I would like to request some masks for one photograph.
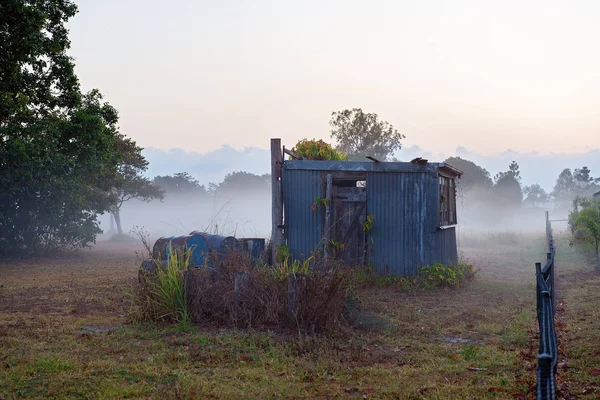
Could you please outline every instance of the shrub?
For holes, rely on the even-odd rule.
[[[348,156],[344,153],[336,150],[329,144],[321,140],[311,139],[313,140],[301,139],[292,150],[296,154],[308,160],[322,160],[343,161],[348,160]]]
[[[403,290],[418,289],[424,289],[426,290],[443,287],[448,287],[457,288],[474,279],[476,274],[476,270],[474,266],[465,262],[461,262],[447,267],[440,263],[427,266],[419,267],[417,276],[411,277],[385,276],[376,276],[372,266],[368,266],[359,270],[357,274],[357,281],[359,285],[364,286],[375,285],[383,287],[390,286],[396,286]]]
[[[421,267],[419,269],[419,283],[425,288],[450,287],[458,288],[465,283],[474,279],[476,272],[475,268],[473,265],[465,263],[460,263],[448,266],[439,263],[433,265]]]
[[[280,264],[273,266],[261,264],[253,265],[246,253],[240,250],[233,250],[223,257],[212,254],[207,265],[217,266],[213,268],[204,267],[174,270],[169,268],[157,268],[141,274],[143,307],[146,319],[178,321],[183,318],[194,323],[241,327],[276,326],[314,332],[332,330],[348,323],[351,315],[358,305],[357,300],[349,301],[355,287],[354,274],[347,270],[332,268],[328,271],[319,272],[318,264],[313,256],[304,262],[290,261],[290,257],[283,257]],[[165,307],[170,307],[171,312],[166,312]]]

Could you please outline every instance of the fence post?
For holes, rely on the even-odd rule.
[[[557,292],[555,284],[554,262],[554,258],[552,250],[551,251],[547,253],[547,260],[549,264],[550,262],[550,285],[551,289],[550,291],[552,299],[553,310],[555,310]]]
[[[535,263],[536,275],[536,307],[538,319],[539,321],[541,309],[540,311],[541,305],[541,289],[539,284],[539,280],[537,278],[541,273],[541,262],[537,262]]]

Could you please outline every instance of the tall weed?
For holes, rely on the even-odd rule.
[[[192,248],[185,251],[171,248],[168,253],[166,264],[159,259],[154,261],[156,267],[152,273],[145,273],[140,274],[142,284],[137,297],[138,301],[138,310],[140,313],[139,318],[144,319],[181,323],[186,323],[190,321],[190,315],[185,295],[185,275],[189,268],[191,254]]]

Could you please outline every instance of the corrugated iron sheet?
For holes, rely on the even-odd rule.
[[[436,262],[440,262],[446,265],[454,264],[458,262],[458,254],[457,247],[456,230],[454,226],[449,228],[443,229],[436,232],[437,244],[437,249],[433,249],[437,251],[437,259],[432,261]]]
[[[367,206],[368,214],[374,216],[374,224],[368,238],[368,259],[373,265],[377,274],[384,275],[408,276],[417,274],[418,266],[427,265],[432,258],[431,246],[435,245],[434,236],[437,220],[437,176],[430,173],[383,173],[378,172],[367,174]]]
[[[284,233],[291,255],[295,259],[306,259],[316,250],[322,247],[322,241],[325,210],[321,207],[317,207],[316,213],[313,209],[313,205],[318,197],[325,198],[325,186],[322,173],[318,171],[304,170],[289,170],[284,167],[282,172],[284,207]]]

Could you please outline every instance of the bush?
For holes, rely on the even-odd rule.
[[[473,265],[461,262],[457,264],[446,266],[440,263],[427,266],[419,267],[417,276],[411,277],[385,276],[376,276],[372,266],[368,266],[360,270],[357,276],[357,282],[362,286],[376,285],[381,287],[390,286],[396,286],[403,290],[420,289],[428,290],[431,289],[445,287],[457,288],[474,279],[477,271]]]
[[[313,332],[333,330],[349,323],[350,317],[357,307],[357,300],[353,297],[354,274],[347,270],[334,268],[326,272],[319,272],[315,259],[311,258],[304,262],[290,262],[288,257],[280,264],[273,267],[264,264],[254,265],[242,250],[233,250],[223,258],[213,254],[207,265],[218,266],[212,269],[207,266],[196,268],[147,268],[141,275],[142,287],[140,291],[143,315],[147,319],[172,321],[177,322],[190,320],[195,323],[239,327],[278,326]]]
[[[425,288],[450,287],[458,288],[465,283],[473,280],[476,274],[476,270],[473,265],[465,263],[460,263],[448,266],[439,263],[429,266],[419,267],[419,283]]]
[[[343,161],[348,160],[348,156],[344,153],[336,150],[329,144],[321,140],[311,139],[313,140],[304,139],[295,144],[297,145],[291,150],[296,154],[308,160],[322,160]]]

